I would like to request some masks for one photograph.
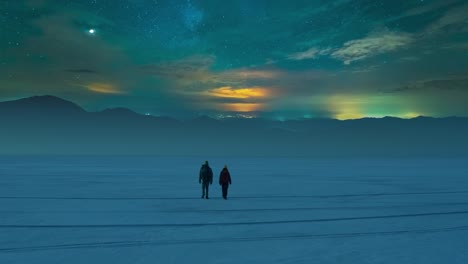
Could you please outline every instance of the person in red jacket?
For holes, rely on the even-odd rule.
[[[227,199],[228,188],[231,183],[231,177],[226,164],[220,173],[219,182],[219,183],[222,187],[222,194],[224,199]]]

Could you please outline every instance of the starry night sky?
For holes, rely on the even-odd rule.
[[[236,0],[230,1],[208,0],[0,0],[0,101],[36,95],[50,94],[75,102],[91,112],[111,107],[127,107],[137,112],[186,118],[201,115],[259,117],[278,119],[325,117],[341,119],[392,116],[407,118],[418,116],[468,116],[468,2],[459,0],[254,0]]]

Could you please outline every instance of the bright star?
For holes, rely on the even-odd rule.
[[[96,30],[94,29],[90,29],[87,31],[91,34],[95,34]]]

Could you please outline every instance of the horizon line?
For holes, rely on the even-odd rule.
[[[260,113],[270,113],[262,111],[240,112],[220,112],[211,114],[205,113],[193,115],[189,118],[180,118],[169,115],[157,115],[146,112],[147,113],[140,112],[124,106],[108,107],[101,110],[93,111],[88,110],[79,104],[73,101],[65,99],[61,97],[49,94],[42,95],[35,95],[22,97],[18,97],[14,99],[1,100],[0,103],[4,103],[36,98],[52,98],[61,100],[75,105],[87,113],[101,113],[110,110],[116,110],[118,109],[127,110],[137,115],[160,118],[168,118],[180,121],[193,120],[203,118],[208,118],[213,120],[246,119],[267,120],[279,122],[294,121],[321,120],[348,121],[368,119],[386,119],[390,118],[404,120],[409,120],[425,118],[431,119],[468,118],[468,116],[459,116],[455,115],[436,117],[434,116],[420,115],[409,117],[403,117],[391,115],[375,116],[366,116],[355,118],[340,119],[332,117],[322,116],[316,116],[292,118],[278,118],[259,116],[251,116]]]

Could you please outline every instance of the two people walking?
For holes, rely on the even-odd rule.
[[[209,199],[208,195],[209,185],[211,185],[213,181],[213,173],[208,163],[208,161],[205,161],[200,170],[199,177],[199,181],[202,185],[202,197],[200,198],[204,198]],[[223,169],[220,174],[219,181],[219,183],[222,187],[222,194],[224,199],[227,199],[227,195],[229,186],[231,183],[231,177],[226,165],[225,165]]]

